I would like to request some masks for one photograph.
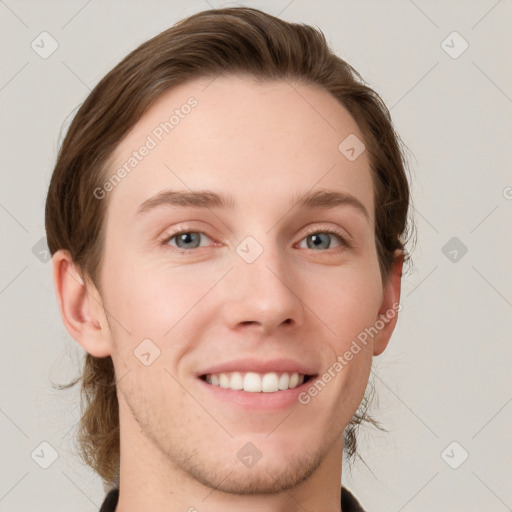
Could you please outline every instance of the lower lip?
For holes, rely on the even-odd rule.
[[[265,392],[247,392],[239,390],[237,391],[210,384],[203,380],[198,378],[200,384],[211,396],[242,408],[253,410],[255,409],[272,411],[286,408],[298,402],[298,396],[308,388],[313,378],[311,378],[302,384],[294,388],[281,391],[267,393]]]

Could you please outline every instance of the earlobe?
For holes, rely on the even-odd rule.
[[[388,281],[384,289],[383,301],[376,320],[376,326],[378,329],[378,334],[374,337],[373,352],[374,356],[380,355],[386,348],[397,323],[398,313],[400,306],[401,280],[404,257],[403,250],[397,249],[394,254],[394,261]]]
[[[110,335],[102,304],[102,299],[95,286],[87,286],[81,276],[68,251],[59,250],[52,257],[53,280],[60,312],[64,325],[72,337],[90,354],[97,357],[105,357],[111,354],[110,345]]]

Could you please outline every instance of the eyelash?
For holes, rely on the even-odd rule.
[[[327,228],[321,229],[311,228],[307,229],[304,237],[300,241],[313,234],[328,234],[337,236],[340,239],[341,247],[334,248],[336,252],[344,247],[348,249],[352,247],[351,243],[349,243],[344,235],[339,231],[333,228]],[[166,235],[161,239],[159,241],[162,246],[171,247],[167,244],[174,238],[182,234],[192,233],[196,233],[208,236],[205,233],[185,228],[178,231]],[[190,255],[195,250],[200,248],[190,249],[182,249],[174,246],[171,250],[182,254]],[[320,252],[325,252],[333,250],[334,249],[328,249]]]

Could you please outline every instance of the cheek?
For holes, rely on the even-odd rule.
[[[228,262],[218,265],[171,264],[163,258],[152,258],[145,262],[141,259],[119,256],[105,263],[103,278],[108,295],[104,303],[123,338],[129,338],[125,348],[133,350],[145,338],[152,339],[161,348],[168,345],[168,340],[185,332],[190,338],[195,327],[199,329],[203,320],[222,305],[214,296],[219,293],[228,301],[229,294],[222,293],[222,282],[219,287],[219,276],[223,276],[229,268]],[[379,268],[375,254],[367,250],[350,256],[337,266],[314,263],[302,264],[283,277],[293,283],[292,289],[304,304],[303,312],[306,332],[314,324],[324,330],[324,339],[336,354],[341,354],[356,336],[375,321],[382,297]],[[111,246],[109,254],[117,254]]]
[[[321,280],[323,286],[310,287],[309,299],[307,299],[312,310],[318,312],[318,316],[322,319],[336,339],[336,348],[340,350],[366,328],[374,324],[378,316],[378,312],[382,302],[383,294],[377,262],[354,262],[353,264],[347,265]],[[319,279],[314,281],[319,285]]]
[[[224,272],[210,271],[198,272],[193,265],[171,267],[162,262],[146,265],[119,260],[109,267],[113,270],[105,274],[105,280],[108,296],[105,303],[115,325],[115,336],[120,342],[116,344],[116,350],[122,351],[127,359],[143,340],[148,339],[155,343],[167,360],[176,358],[186,347],[187,343],[169,343],[173,340],[189,340],[195,338],[194,330],[201,328],[202,309],[207,301],[201,300],[207,297],[208,302],[215,301],[215,285]]]
[[[184,309],[190,308],[190,304],[197,295],[197,287],[186,286],[184,273],[176,269],[166,273],[160,269],[153,269],[145,268],[139,264],[118,260],[105,277],[106,286],[108,290],[109,310],[129,331],[164,334],[183,313]]]

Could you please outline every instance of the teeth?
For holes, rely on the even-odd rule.
[[[304,375],[296,373],[281,373],[271,372],[264,374],[260,374],[253,372],[228,372],[230,373],[210,374],[206,375],[206,381],[207,383],[227,389],[238,390],[242,390],[246,392],[260,392],[271,393],[297,387],[303,383],[305,379]]]
[[[288,374],[284,373],[280,376],[278,383],[278,386],[279,390],[284,390],[288,389],[289,385],[290,378]]]
[[[242,390],[244,387],[244,379],[242,375],[238,372],[233,372],[230,379],[229,380],[229,388],[235,390]]]

